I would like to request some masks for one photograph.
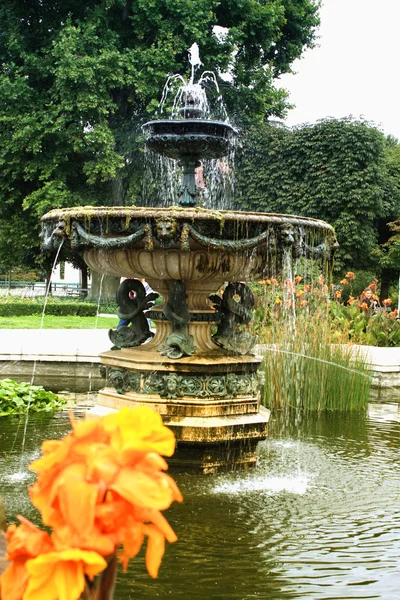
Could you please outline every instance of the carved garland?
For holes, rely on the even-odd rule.
[[[179,375],[175,373],[164,374],[160,372],[143,374],[124,369],[101,365],[100,370],[101,376],[105,378],[108,386],[114,387],[119,394],[124,394],[128,392],[134,392],[144,394],[158,394],[162,397],[169,398],[178,398],[186,396],[205,398],[234,398],[238,396],[256,395],[258,388],[257,373],[238,374],[232,373],[225,375]]]
[[[168,248],[173,241],[179,244],[180,251],[190,251],[189,237],[193,238],[200,245],[213,249],[235,252],[252,249],[264,243],[268,243],[269,233],[269,228],[257,236],[251,238],[233,240],[210,237],[199,232],[192,224],[185,222],[181,224],[173,217],[161,217],[155,220],[155,231],[150,223],[143,224],[136,232],[129,235],[115,237],[96,235],[89,232],[77,221],[73,221],[69,232],[65,221],[58,222],[52,230],[48,223],[43,225],[43,247],[48,250],[55,249],[60,244],[63,237],[70,237],[71,247],[77,249],[82,246],[90,246],[98,248],[127,248],[143,240],[145,251],[152,251],[154,247],[154,240],[158,241],[162,247]],[[323,242],[315,247],[311,247],[304,243],[299,245],[299,240],[296,240],[295,229],[292,224],[282,223],[278,227],[279,241],[282,246],[293,246],[295,252],[311,258],[330,257],[336,248],[337,244],[335,237],[331,235],[328,243]]]

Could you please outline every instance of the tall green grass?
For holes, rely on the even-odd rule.
[[[263,402],[268,408],[300,411],[304,412],[365,411],[370,393],[371,379],[368,370],[368,365],[356,346],[330,343],[330,324],[328,316],[322,310],[312,314],[298,316],[295,323],[289,320],[285,323],[280,320],[259,331],[260,342],[266,345],[264,364],[264,393]]]

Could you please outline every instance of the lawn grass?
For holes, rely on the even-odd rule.
[[[43,322],[43,329],[95,329],[93,328],[103,329],[116,328],[118,321],[118,317],[91,317],[69,316],[61,316],[45,315]],[[41,315],[32,315],[28,316],[0,317],[0,329],[40,329],[42,319]]]

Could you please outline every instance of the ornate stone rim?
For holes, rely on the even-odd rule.
[[[198,207],[186,208],[175,206],[154,208],[150,207],[105,207],[86,206],[72,208],[54,209],[45,214],[40,221],[44,223],[60,220],[83,219],[96,219],[100,220],[105,219],[119,218],[152,220],[166,217],[181,220],[189,220],[220,221],[224,223],[232,222],[243,223],[254,223],[298,225],[306,225],[334,233],[334,228],[326,222],[318,219],[287,214],[254,212],[218,210],[211,210]]]

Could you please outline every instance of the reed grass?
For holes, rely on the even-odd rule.
[[[264,364],[264,374],[265,378],[263,404],[272,410],[279,409],[307,412],[355,411],[365,411],[370,393],[371,380],[368,370],[368,365],[356,346],[340,344],[332,344],[330,338],[330,317],[322,311],[317,311],[313,314],[302,314],[295,320],[284,323],[281,319],[258,332],[260,343],[266,344]]]

